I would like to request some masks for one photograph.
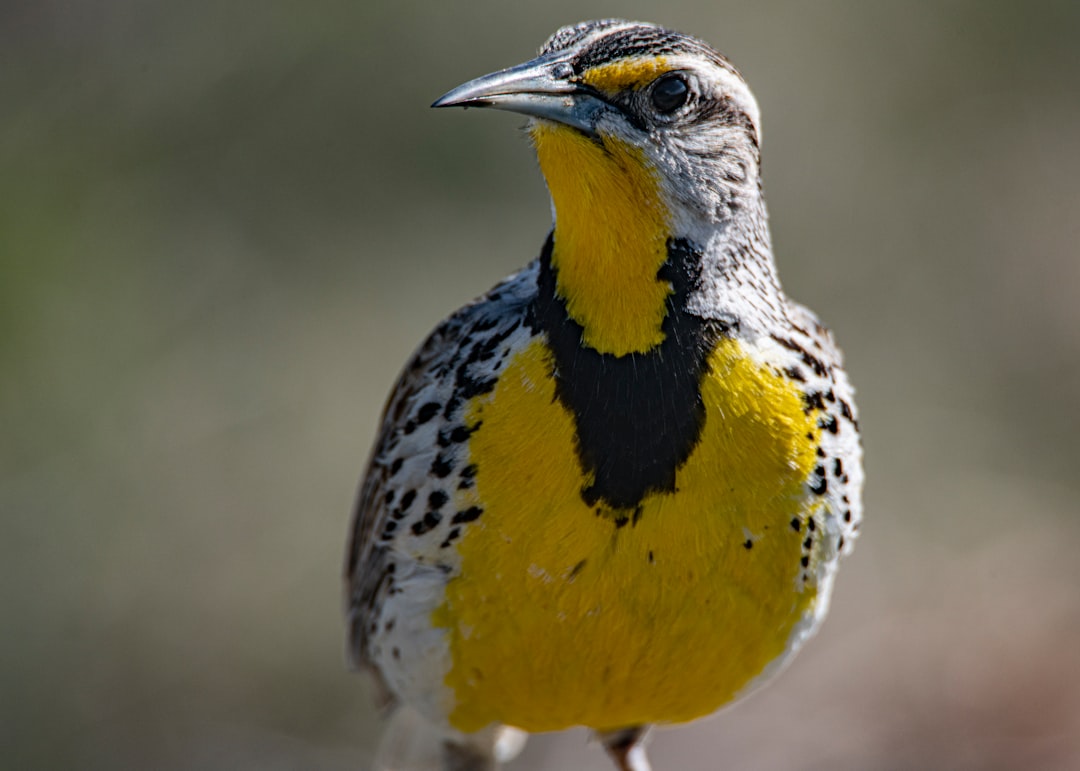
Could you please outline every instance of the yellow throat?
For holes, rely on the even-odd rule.
[[[530,129],[542,171],[545,176],[555,211],[554,247],[551,261],[557,277],[556,289],[572,319],[583,327],[583,343],[599,352],[619,356],[647,351],[662,343],[666,300],[673,290],[668,282],[657,279],[657,272],[667,259],[668,216],[659,194],[659,179],[638,149],[606,137],[602,144],[573,129],[539,121]]]

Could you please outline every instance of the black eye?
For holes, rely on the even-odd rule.
[[[683,75],[679,74],[669,74],[661,77],[653,84],[651,95],[652,104],[659,113],[670,113],[685,104],[689,94],[689,87]]]

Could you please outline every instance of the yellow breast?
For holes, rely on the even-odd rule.
[[[536,732],[581,725],[602,729],[658,722],[680,722],[709,714],[727,702],[787,648],[794,625],[814,606],[815,590],[801,582],[802,535],[791,526],[794,517],[804,522],[811,510],[802,486],[813,465],[817,428],[792,385],[750,359],[739,342],[725,338],[710,355],[710,371],[700,387],[707,414],[699,443],[677,474],[676,491],[646,496],[636,521],[617,527],[615,518],[586,505],[580,493],[589,483],[575,453],[575,419],[556,397],[552,355],[543,343],[535,342],[515,356],[492,392],[476,398],[469,406],[467,422],[476,428],[468,448],[477,470],[474,489],[459,492],[459,507],[480,506],[484,513],[459,540],[460,574],[447,584],[445,602],[435,613],[434,624],[445,629],[453,664],[445,679],[456,700],[450,722],[464,732],[498,721]]]

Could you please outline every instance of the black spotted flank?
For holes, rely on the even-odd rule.
[[[530,324],[535,331],[545,334],[555,360],[556,395],[575,418],[579,461],[594,482],[580,492],[589,507],[602,503],[617,511],[633,512],[649,492],[674,492],[676,470],[690,455],[698,441],[706,417],[699,386],[707,371],[707,355],[727,328],[719,322],[710,322],[685,312],[687,298],[700,280],[701,258],[686,240],[670,239],[667,244],[668,256],[657,277],[672,284],[662,328],[665,340],[651,351],[619,357],[582,347],[583,328],[568,316],[564,301],[556,294],[556,269],[551,263],[553,240],[550,234],[541,255],[538,295],[530,311]],[[605,394],[604,402],[597,402],[597,393]]]
[[[450,441],[454,443],[461,443],[466,441],[472,433],[480,427],[481,423],[477,422],[474,426],[470,427],[463,425],[455,427],[450,433],[449,436]]]
[[[482,515],[483,509],[477,506],[472,506],[455,514],[451,520],[451,524],[456,525],[471,522],[477,519]]]
[[[819,420],[818,425],[819,427],[828,431],[833,434],[837,434],[839,429],[838,423],[834,415],[829,414],[828,416]]]
[[[430,493],[428,500],[429,507],[433,510],[436,510],[446,503],[449,497],[446,492],[440,490],[436,490]]]
[[[430,473],[441,479],[447,477],[453,469],[452,463],[441,453],[437,455],[430,468]]]
[[[448,548],[461,534],[460,528],[456,527],[453,527],[448,534],[446,538],[440,545],[440,548]]]
[[[442,517],[438,512],[428,511],[421,520],[417,521],[412,524],[410,529],[413,534],[418,536],[426,533],[435,528],[442,521]]]
[[[428,402],[421,406],[415,419],[417,424],[421,425],[431,420],[438,413],[442,406],[437,402]]]
[[[839,402],[841,415],[850,422],[851,422],[857,432],[859,428],[859,423],[854,417],[853,413],[850,406],[847,401],[840,399]]]
[[[810,367],[818,377],[824,377],[828,374],[828,370],[821,360],[808,353],[804,353],[802,357],[803,362]]]
[[[803,399],[805,404],[804,411],[807,415],[812,411],[821,411],[825,410],[825,405],[823,399],[822,392],[803,392]]]
[[[436,438],[436,442],[440,448],[444,448],[467,441],[470,436],[474,432],[482,425],[481,421],[472,426],[460,425],[450,428],[444,428],[439,430]]]

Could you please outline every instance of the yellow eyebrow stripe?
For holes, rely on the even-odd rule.
[[[666,57],[646,57],[648,58],[625,59],[593,68],[584,73],[582,77],[583,82],[604,93],[611,94],[631,88],[641,88],[669,69]]]

